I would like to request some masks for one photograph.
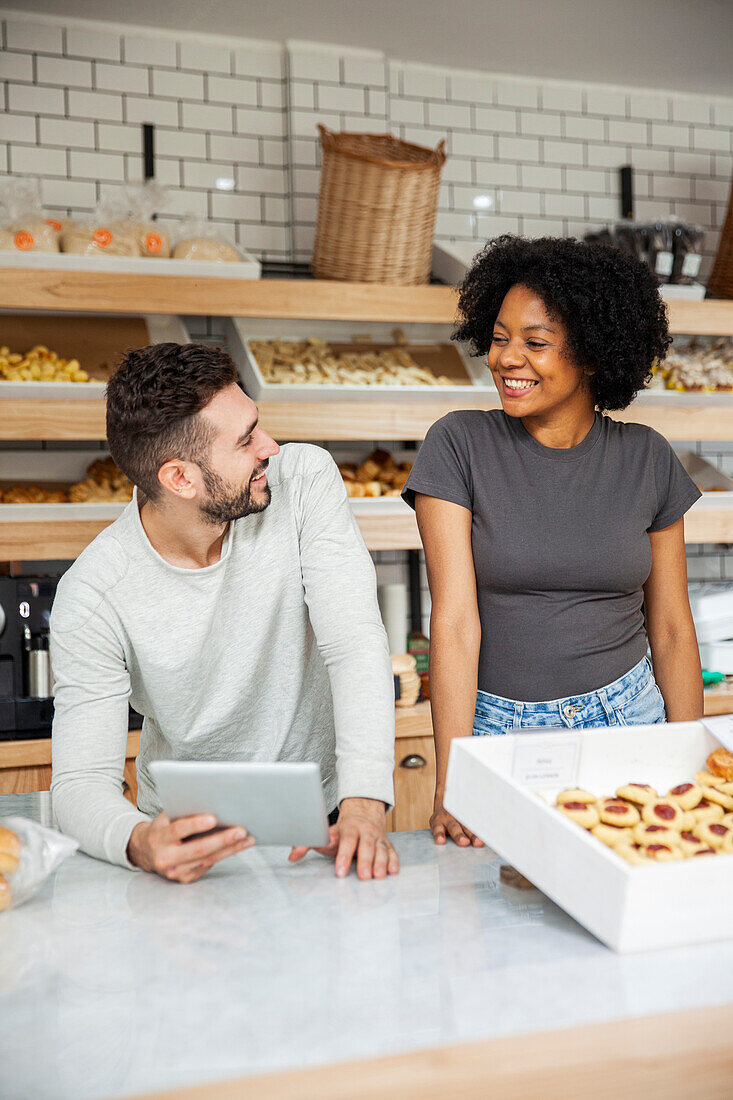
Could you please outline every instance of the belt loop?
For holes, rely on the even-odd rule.
[[[617,721],[615,713],[608,699],[605,689],[600,689],[597,693],[607,718],[608,724],[612,726],[617,724]]]
[[[513,728],[517,729],[521,728],[524,703],[519,701],[515,703],[515,707],[513,723]]]

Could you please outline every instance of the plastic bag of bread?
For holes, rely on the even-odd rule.
[[[34,895],[56,868],[79,847],[76,841],[19,815],[0,819],[0,910],[20,905]]]
[[[167,194],[165,187],[149,179],[144,185],[127,188],[125,192],[128,208],[127,216],[116,228],[121,229],[126,228],[135,235],[142,255],[154,258],[168,258],[171,253],[170,234],[153,219],[164,208]]]
[[[40,197],[40,185],[38,179],[11,177],[0,181],[0,197],[5,213],[0,231],[0,249],[24,252],[59,252],[60,224],[57,220],[46,216],[42,209]]]
[[[242,257],[236,247],[222,236],[220,228],[197,218],[187,218],[180,225],[173,247],[172,258],[190,261],[223,262],[241,262]]]
[[[142,254],[136,229],[129,223],[127,201],[123,198],[108,199],[100,203],[91,219],[85,222],[79,222],[61,234],[61,250],[66,253],[90,255],[137,256]]]

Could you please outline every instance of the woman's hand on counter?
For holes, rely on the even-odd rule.
[[[128,857],[134,865],[168,879],[185,883],[195,882],[214,864],[255,844],[255,839],[247,834],[246,829],[239,827],[216,830],[216,819],[212,814],[180,818],[173,822],[162,812],[154,820],[136,825],[130,837],[127,850]]]
[[[472,845],[477,848],[484,847],[483,842],[460,823],[443,808],[442,801],[436,797],[433,813],[430,820],[430,827],[433,833],[435,843],[441,845],[445,844],[449,835],[458,846],[465,847]]]
[[[335,872],[338,877],[345,877],[349,872],[352,862],[356,859],[358,877],[363,880],[374,878],[380,879],[399,872],[399,857],[385,833],[386,816],[384,803],[373,799],[361,798],[349,798],[341,802],[338,822],[330,828],[330,842],[326,847],[313,849],[324,855],[335,858]],[[288,858],[293,862],[300,860],[310,849],[306,847],[294,847]]]

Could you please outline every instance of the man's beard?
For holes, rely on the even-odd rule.
[[[227,482],[204,462],[199,464],[207,494],[206,500],[199,507],[202,518],[213,526],[233,521],[265,510],[271,502],[271,493],[269,485],[265,486],[257,500],[252,497],[252,479],[262,473],[267,467],[267,462],[254,473],[245,487],[236,487]]]

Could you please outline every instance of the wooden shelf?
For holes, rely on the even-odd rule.
[[[38,519],[30,521],[0,523],[0,561],[29,561],[74,560],[92,540],[113,521],[85,519],[59,520]],[[368,549],[372,551],[421,549],[421,543],[414,513],[406,508],[392,514],[357,512],[356,519]],[[716,543],[720,544],[733,543],[733,507],[713,507],[709,502],[719,494],[707,494],[703,501],[693,506],[685,517],[685,539],[688,544]],[[3,517],[0,505],[0,522]]]
[[[500,398],[494,390],[479,391],[467,387],[460,399],[427,395],[410,402],[366,400],[302,401],[260,401],[260,422],[277,441],[420,441],[434,422],[449,412],[464,409],[487,410],[501,407]],[[101,400],[60,401],[0,398],[0,441],[102,441],[106,438],[105,405]],[[610,415],[616,420],[647,424],[671,440],[733,440],[733,401],[726,394],[703,401],[696,395],[659,396],[644,394],[627,409]]]
[[[456,292],[454,287],[432,285],[412,287],[316,280],[288,279],[245,280],[222,278],[203,279],[197,276],[141,275],[95,271],[91,260],[88,271],[0,268],[0,283],[3,287],[2,308],[10,309],[192,315],[366,321],[453,323],[456,309]],[[733,301],[709,300],[700,302],[674,301],[668,304],[672,332],[694,335],[728,335],[733,333]]]

